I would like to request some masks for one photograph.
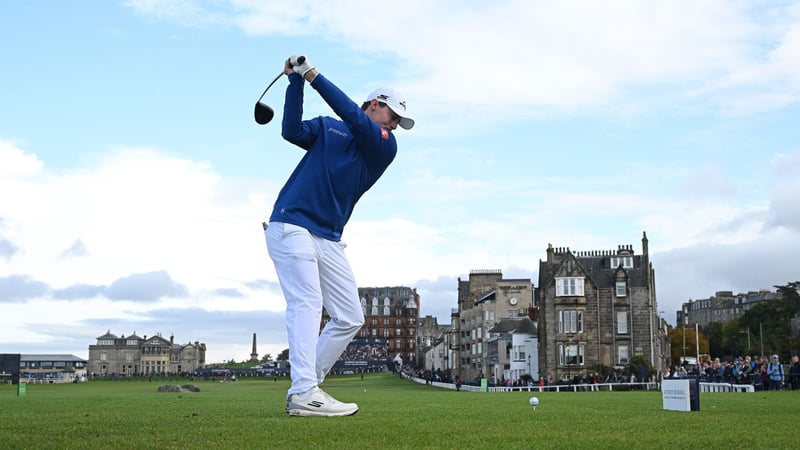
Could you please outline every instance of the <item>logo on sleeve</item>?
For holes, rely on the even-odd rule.
[[[384,140],[388,140],[389,136],[389,131],[385,128],[381,128],[381,136]]]

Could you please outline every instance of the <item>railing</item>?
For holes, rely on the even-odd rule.
[[[586,391],[591,392],[595,391],[634,390],[660,391],[660,382],[631,382],[625,383],[569,384],[541,386],[537,385],[508,387],[504,386],[487,386],[487,392],[570,392]],[[735,392],[755,392],[754,386],[747,384],[714,383],[700,382],[700,393]],[[433,381],[429,382],[423,378],[411,377],[403,374],[404,377],[421,384],[429,384],[435,387],[447,389],[456,390],[456,384]],[[482,392],[481,386],[462,384],[460,390],[471,392]]]
[[[700,393],[733,392],[755,392],[755,387],[750,384],[740,385],[742,384],[718,383],[714,383],[700,382]]]
[[[502,386],[491,386],[487,387],[488,392],[554,392],[603,391],[624,390],[660,390],[659,382],[635,382],[633,383],[609,383],[587,384],[570,384],[541,386],[537,385],[529,386],[516,386],[512,387]],[[456,384],[433,381],[429,383],[424,378],[411,377],[404,374],[402,376],[420,384],[429,384],[435,387],[447,389],[456,390]],[[471,392],[482,392],[481,386],[462,384],[460,390]]]
[[[19,381],[29,384],[51,384],[70,383],[74,380],[71,379],[61,378],[45,378],[41,379],[20,377]]]

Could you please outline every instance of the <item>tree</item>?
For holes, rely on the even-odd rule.
[[[774,353],[779,354],[783,360],[788,360],[788,356],[796,349],[800,348],[800,336],[791,337],[791,319],[800,313],[800,281],[795,281],[782,286],[775,286],[779,295],[777,299],[758,303],[746,311],[740,318],[723,323],[712,323],[703,328],[712,341],[710,354],[723,359],[730,359],[737,356],[751,355],[760,355],[763,351],[764,356]]]
[[[723,334],[720,352],[714,355],[726,360],[729,360],[737,356],[742,356],[748,353],[747,349],[748,345],[747,331],[746,327],[742,324],[740,319],[734,319],[722,324],[722,330]],[[752,339],[750,344],[752,347]]]
[[[718,355],[723,354],[723,327],[721,322],[712,322],[701,329],[707,338],[709,347],[708,352],[709,355]]]
[[[289,350],[290,349],[286,348],[277,356],[277,360],[280,361],[288,361],[289,359]]]
[[[268,353],[261,358],[260,362],[267,362],[272,361],[272,355]]]
[[[701,354],[708,353],[708,339],[704,336],[702,332],[696,334],[694,325],[690,327],[681,325],[672,329],[669,334],[672,352],[671,351],[672,365],[680,364],[682,356],[698,357],[697,352],[698,341]],[[686,347],[684,350],[684,341]]]
[[[780,297],[774,300],[760,303],[745,312],[739,321],[743,329],[750,330],[751,338],[753,345],[753,352],[760,352],[763,347],[763,356],[773,353],[778,353],[783,360],[787,360],[792,348],[796,348],[797,339],[791,337],[791,319],[800,313],[800,281],[795,281],[782,286],[775,286]]]

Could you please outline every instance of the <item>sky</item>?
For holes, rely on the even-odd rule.
[[[0,16],[0,353],[88,355],[88,347],[104,334],[174,337],[176,343],[205,342],[208,362],[248,359],[256,332],[259,354],[275,356],[288,347],[283,317],[285,306],[260,225],[303,151],[280,139],[280,123],[286,79],[280,79],[263,98],[277,117],[263,127],[253,120],[253,104],[290,55],[300,54],[359,104],[378,86],[391,86],[404,93],[415,128],[395,131],[399,155],[376,185],[361,199],[342,236],[359,286],[410,286],[420,294],[420,313],[447,324],[457,303],[457,283],[473,270],[498,269],[505,277],[538,280],[538,268],[549,244],[578,251],[607,250],[630,244],[639,255],[645,231],[655,275],[658,308],[672,324],[682,303],[724,291],[748,292],[799,280],[800,222],[800,1],[791,1],[451,1],[410,1],[392,4],[353,1],[155,0],[2,2]],[[307,86],[304,118],[334,114],[316,93]]]

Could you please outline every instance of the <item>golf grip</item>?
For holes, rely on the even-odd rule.
[[[278,79],[280,79],[284,72],[280,72],[275,78],[267,87],[263,92],[259,98],[258,101],[260,102],[263,97],[266,93]],[[299,64],[303,64],[306,60],[305,56],[301,56],[297,58],[297,63]]]

